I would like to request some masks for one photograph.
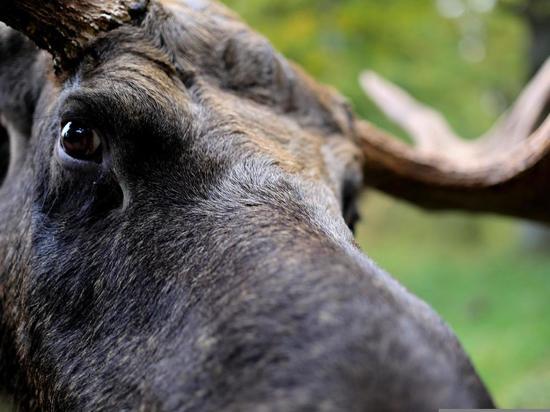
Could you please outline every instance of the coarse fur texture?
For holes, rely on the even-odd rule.
[[[74,72],[64,80],[53,76],[51,58],[17,33],[6,28],[0,30],[0,108],[10,140],[9,169],[0,191],[0,366],[2,386],[17,399],[22,410],[305,411],[434,411],[440,408],[492,408],[492,401],[455,337],[428,306],[411,295],[359,251],[349,228],[355,221],[354,199],[361,187],[362,160],[355,136],[353,115],[339,94],[312,81],[221,5],[198,0],[153,2],[141,26],[122,26],[98,38]],[[101,164],[89,169],[67,167],[55,153],[62,123],[75,118],[92,126],[102,137],[106,151]]]

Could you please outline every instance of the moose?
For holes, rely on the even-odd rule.
[[[3,0],[0,15],[0,109],[2,119],[0,189],[0,385],[22,410],[258,411],[435,411],[441,408],[493,408],[493,401],[455,336],[429,306],[411,294],[365,256],[353,239],[357,196],[366,186],[430,209],[454,209],[496,213],[550,223],[550,119],[539,119],[549,94],[548,63],[511,109],[487,135],[469,144],[454,135],[439,115],[372,73],[362,76],[362,84],[417,140],[416,146],[403,143],[356,116],[344,98],[331,88],[317,83],[219,2],[201,0],[83,0],[61,1]]]

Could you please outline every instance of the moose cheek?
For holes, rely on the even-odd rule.
[[[91,218],[100,219],[114,210],[123,207],[125,197],[119,182],[110,167],[110,158],[106,159],[101,163],[76,159],[68,155],[58,138],[56,144],[51,173],[51,188],[44,193],[44,198],[40,200],[41,210],[57,219],[63,219],[68,227],[80,227],[83,221],[87,221]]]

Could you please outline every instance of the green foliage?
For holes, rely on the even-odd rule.
[[[524,47],[528,40],[526,29],[516,16],[505,10],[499,9],[491,13],[472,16],[459,21],[446,19],[440,16],[432,1],[382,0],[282,0],[278,1],[258,0],[252,2],[244,0],[225,0],[227,4],[241,14],[244,19],[267,38],[287,57],[298,62],[317,79],[335,86],[350,99],[359,114],[373,122],[395,132],[395,128],[363,95],[357,83],[358,74],[365,69],[373,69],[408,90],[416,97],[442,111],[459,133],[469,137],[477,136],[488,128],[502,109],[503,105],[511,102],[525,80],[527,52]],[[481,62],[471,63],[463,59],[458,51],[462,34],[460,27],[469,24],[481,25],[487,48],[487,57]]]
[[[373,69],[408,90],[422,101],[442,111],[456,130],[465,137],[474,137],[484,132],[516,95],[526,80],[528,69],[528,32],[523,21],[509,10],[520,0],[506,0],[507,6],[498,7],[490,13],[467,14],[458,19],[445,19],[439,15],[434,1],[383,0],[225,0],[227,4],[241,14],[246,21],[263,34],[285,55],[301,64],[317,79],[335,86],[349,98],[360,115],[395,133],[401,133],[363,95],[357,83],[358,74],[365,69]],[[550,403],[550,315],[550,256],[532,254],[521,247],[518,223],[506,219],[473,217],[464,215],[426,213],[378,195],[368,194],[362,208],[364,220],[358,229],[357,240],[369,255],[414,292],[429,302],[453,327],[501,407],[548,407]],[[486,49],[485,59],[475,62],[464,59],[458,48],[464,32],[473,28],[481,37]]]

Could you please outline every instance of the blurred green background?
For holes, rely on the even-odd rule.
[[[348,97],[359,114],[373,122],[403,137],[403,133],[388,121],[362,93],[356,81],[361,69],[373,69],[406,89],[422,101],[441,110],[458,133],[469,138],[481,135],[513,100],[530,76],[534,61],[530,51],[533,42],[532,29],[523,7],[535,5],[533,20],[545,13],[550,17],[550,1],[443,0],[224,0],[252,26],[267,37],[283,54],[304,66],[314,77],[337,88]],[[455,330],[501,408],[538,408],[550,406],[550,242],[536,237],[533,228],[512,219],[456,213],[428,213],[373,192],[365,193],[361,206],[363,220],[357,231],[357,237],[365,252],[411,290],[431,304]]]

